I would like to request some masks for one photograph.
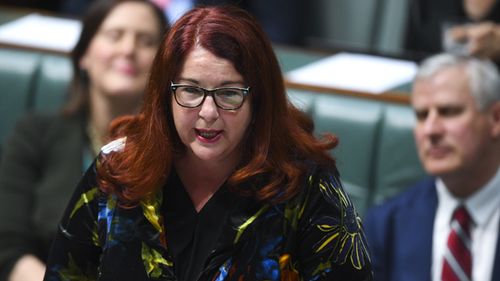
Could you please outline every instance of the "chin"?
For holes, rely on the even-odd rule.
[[[211,155],[199,154],[195,154],[196,157],[202,161],[204,161],[209,162],[207,161],[215,162],[218,158],[217,156]]]
[[[205,161],[211,161],[216,160],[220,155],[217,153],[212,152],[214,151],[204,151],[195,149],[193,150],[192,151],[193,155],[199,159]]]
[[[121,97],[142,97],[143,90],[141,90],[137,87],[131,86],[127,87],[114,88],[110,88],[108,92],[110,96]]]
[[[425,163],[424,167],[427,173],[433,176],[440,177],[450,174],[458,170],[458,166],[451,163],[442,163],[446,161],[434,161],[436,162],[431,162]]]
[[[132,92],[136,93],[139,92],[143,92],[147,82],[145,81],[134,78],[126,77],[115,77],[114,79],[110,79],[108,84],[107,84],[110,90],[113,90],[117,92]]]

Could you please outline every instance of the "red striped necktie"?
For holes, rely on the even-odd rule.
[[[442,277],[442,281],[472,281],[472,275],[471,232],[472,219],[464,206],[460,206],[454,211],[451,226],[451,230],[448,239],[443,261]]]

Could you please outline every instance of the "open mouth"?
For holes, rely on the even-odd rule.
[[[204,139],[211,140],[215,138],[219,135],[220,135],[222,131],[208,130],[203,130],[195,129],[196,132],[198,136],[202,137]]]

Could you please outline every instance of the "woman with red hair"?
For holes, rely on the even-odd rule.
[[[141,114],[116,120],[112,129],[115,140],[104,147],[96,161],[83,177],[59,226],[59,233],[53,245],[45,280],[284,280],[372,280],[371,265],[359,216],[342,188],[334,161],[327,152],[338,143],[332,135],[318,141],[312,134],[313,125],[310,119],[288,102],[279,65],[268,40],[254,19],[247,13],[235,7],[208,7],[193,9],[176,22],[162,43],[154,62]]]

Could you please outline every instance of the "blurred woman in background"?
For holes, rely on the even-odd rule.
[[[163,12],[148,0],[105,0],[95,2],[84,17],[81,35],[71,55],[74,75],[70,90],[70,100],[62,112],[54,115],[42,114],[31,114],[20,120],[5,146],[0,165],[0,270],[0,280],[19,281],[42,280],[48,251],[60,218],[74,187],[103,144],[108,138],[108,128],[110,121],[119,116],[138,113],[141,106],[144,91],[153,59],[167,25]]]

